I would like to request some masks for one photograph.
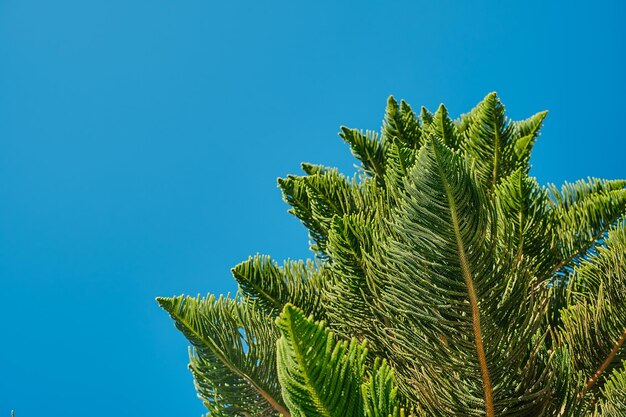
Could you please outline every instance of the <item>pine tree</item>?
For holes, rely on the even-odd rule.
[[[381,134],[342,127],[340,134],[361,164],[360,172],[351,179],[324,165],[302,164],[304,174],[277,180],[290,210],[308,229],[314,260],[278,263],[266,256],[255,255],[231,270],[240,290],[234,298],[159,297],[158,301],[192,345],[190,366],[198,392],[211,416],[284,417],[515,416],[626,416],[626,181],[591,178],[561,186],[541,186],[529,174],[530,153],[546,114],[542,112],[522,121],[511,121],[495,92],[490,94],[470,112],[453,121],[442,104],[433,114],[423,107],[418,117],[407,103],[389,98]]]

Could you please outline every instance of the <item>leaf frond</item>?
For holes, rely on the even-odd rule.
[[[363,383],[364,365],[367,349],[354,339],[350,342],[336,340],[334,335],[326,330],[323,322],[315,322],[293,306],[287,304],[276,322],[282,335],[277,343],[278,376],[286,404],[294,417],[318,416],[329,417],[361,417],[364,411],[361,387]]]
[[[287,303],[295,304],[307,314],[322,318],[325,317],[324,306],[320,303],[322,279],[321,273],[313,261],[286,261],[281,267],[268,256],[257,255],[239,264],[232,269],[232,274],[239,284],[241,291],[250,298],[256,300],[257,305],[266,313],[274,317],[278,315]]]
[[[192,345],[190,365],[199,395],[203,400],[210,413],[221,415],[233,415],[263,417],[275,416],[279,414],[289,415],[282,399],[274,365],[275,355],[274,344],[278,337],[278,331],[271,318],[260,312],[253,304],[224,297],[217,299],[211,295],[204,299],[181,296],[157,299],[162,308],[168,312],[178,328]]]

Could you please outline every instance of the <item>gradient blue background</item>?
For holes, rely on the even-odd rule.
[[[298,171],[301,160],[332,165],[352,173],[353,158],[337,135],[339,124],[378,130],[388,94],[433,109],[443,100],[456,118],[493,90],[498,91],[513,118],[524,118],[545,108],[551,111],[531,162],[541,184],[588,177],[626,177],[624,158],[625,37],[626,5],[620,1],[521,1],[505,6],[499,1],[341,1],[233,1],[3,0],[0,9],[0,416],[57,416],[198,416],[204,411],[187,370],[186,342],[154,301],[156,295],[223,293],[236,290],[228,269],[257,251],[280,259],[308,257],[306,230],[286,212],[275,178]]]

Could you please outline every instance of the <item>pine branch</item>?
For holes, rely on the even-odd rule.
[[[450,215],[454,230],[455,237],[458,250],[459,262],[461,266],[466,285],[471,306],[473,328],[476,344],[476,348],[482,376],[485,400],[485,408],[487,417],[495,417],[495,411],[493,401],[493,395],[487,362],[484,349],[482,331],[480,321],[480,312],[472,275],[467,258],[466,253],[465,243],[460,229],[456,203],[445,173],[442,168],[443,163],[439,154],[437,145],[433,143],[432,148],[439,172],[441,178],[444,186],[450,209]]]
[[[172,298],[156,298],[161,307],[167,311],[174,320],[177,327],[187,338],[195,349],[195,360],[192,356],[192,369],[196,377],[197,386],[204,394],[208,407],[213,408],[212,402],[216,401],[228,404],[237,412],[250,412],[255,416],[266,416],[266,407],[258,402],[266,402],[274,411],[289,417],[289,413],[272,384],[277,384],[272,375],[274,370],[265,363],[259,368],[257,361],[272,359],[273,353],[272,346],[277,337],[277,332],[273,329],[271,320],[257,313],[252,306],[248,307],[231,299],[223,298],[217,300],[212,296],[204,300],[181,296]],[[243,336],[238,329],[242,327],[246,330]],[[264,381],[261,375],[269,371]],[[215,403],[215,411],[219,410],[220,405]],[[238,396],[241,403],[234,401]]]
[[[595,373],[589,379],[585,387],[585,390],[580,392],[578,396],[578,399],[582,398],[584,392],[590,391],[599,378],[607,369],[611,364],[615,358],[617,354],[626,340],[626,328],[613,347],[611,351]]]

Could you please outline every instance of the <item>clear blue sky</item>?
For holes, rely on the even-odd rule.
[[[388,94],[433,109],[443,101],[454,116],[467,111],[489,91],[498,91],[513,118],[523,118],[543,109],[551,110],[532,160],[534,173],[542,184],[590,176],[626,178],[624,116],[626,89],[626,7],[624,1],[519,1],[513,6],[500,1],[276,1],[0,0],[0,375],[0,416],[57,416],[70,417],[199,416],[205,409],[196,397],[187,368],[186,342],[153,300],[158,295],[222,293],[236,290],[228,269],[258,251],[278,259],[308,257],[306,230],[286,212],[275,178],[298,171],[300,161],[322,163],[350,171],[353,163],[348,149],[337,136],[339,124],[378,130]]]

